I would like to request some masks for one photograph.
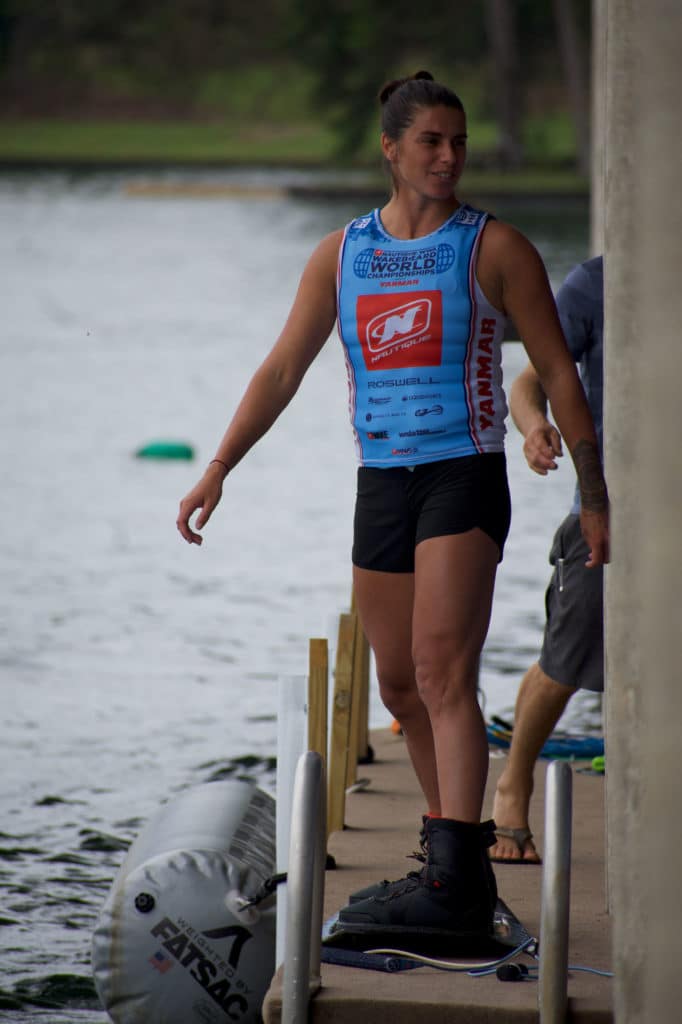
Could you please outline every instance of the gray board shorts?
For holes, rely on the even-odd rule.
[[[544,673],[556,682],[573,687],[599,692],[604,690],[603,612],[603,566],[588,569],[585,565],[589,552],[581,532],[579,515],[569,514],[556,531],[548,560],[554,568],[545,596],[546,622],[539,664]]]

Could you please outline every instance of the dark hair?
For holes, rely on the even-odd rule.
[[[464,112],[463,104],[457,95],[449,88],[435,81],[430,72],[422,70],[411,76],[386,83],[381,89],[378,97],[382,106],[381,115],[381,128],[391,140],[398,141],[414,119],[418,110],[425,107],[444,106],[453,108]]]

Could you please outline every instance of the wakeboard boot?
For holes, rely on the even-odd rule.
[[[491,822],[481,824],[442,819],[427,819],[425,824],[427,857],[423,870],[388,886],[381,894],[350,903],[340,911],[333,932],[363,937],[375,943],[381,935],[393,944],[400,943],[402,948],[445,948],[455,940],[477,941],[494,939],[494,913],[497,900],[497,888],[487,852],[492,833]]]
[[[404,877],[395,881],[383,880],[365,887],[351,894],[349,898],[350,905],[375,896],[387,896],[393,887],[400,886],[406,879],[420,877],[425,867],[422,866],[419,870],[409,871]],[[419,833],[419,849],[412,852],[408,857],[418,861],[425,865],[427,856],[426,823],[429,817],[425,814],[422,818],[422,826]]]

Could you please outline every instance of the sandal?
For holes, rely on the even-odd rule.
[[[490,860],[496,863],[507,864],[542,865],[542,859],[536,851],[536,858],[524,857],[524,850],[527,843],[533,839],[532,833],[528,827],[515,828],[496,827],[494,831],[497,836],[501,838],[507,838],[513,840],[519,852],[519,857],[509,858],[501,857],[490,855]]]

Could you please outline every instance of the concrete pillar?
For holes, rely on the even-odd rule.
[[[640,718],[641,648],[638,631],[642,620],[642,604],[638,581],[638,559],[642,534],[639,519],[642,506],[640,488],[632,486],[631,467],[640,465],[641,419],[639,405],[640,330],[636,323],[636,265],[632,245],[638,221],[633,200],[636,152],[630,141],[636,125],[634,117],[637,84],[633,74],[634,46],[632,17],[635,0],[607,0],[605,211],[605,366],[604,433],[605,466],[612,504],[611,536],[613,560],[606,573],[605,600],[607,808],[608,902],[613,918],[616,1021],[642,1019],[621,1015],[625,1003],[635,1012],[641,992],[635,974],[641,976],[643,950],[638,936],[630,931],[625,917],[628,891],[638,863],[635,855],[641,811],[640,774]],[[628,918],[640,921],[643,912],[641,885],[634,887]]]
[[[607,122],[605,255],[606,375],[605,417],[606,465],[613,505],[612,563],[607,573],[606,603],[608,828],[610,902],[614,927],[615,1019],[620,1024],[679,1019],[681,987],[678,959],[682,890],[679,868],[682,833],[681,741],[682,693],[680,646],[682,634],[682,408],[679,391],[682,377],[682,205],[679,192],[682,145],[680,126],[682,7],[678,0],[607,0]]]
[[[642,564],[644,629],[642,686],[645,727],[642,828],[639,847],[639,873],[645,880],[646,904],[643,935],[646,952],[645,997],[648,1020],[675,1020],[680,1014],[681,987],[679,957],[682,910],[682,774],[680,768],[681,741],[678,723],[682,721],[682,455],[682,403],[679,396],[682,377],[682,198],[680,191],[682,148],[680,98],[682,94],[682,4],[677,0],[661,0],[639,6],[639,41],[647,56],[642,85],[643,124],[641,153],[637,156],[641,193],[639,211],[644,239],[638,269],[643,296],[641,321],[647,350],[651,344],[651,358],[645,353],[642,384],[643,406],[642,485],[644,559]]]

